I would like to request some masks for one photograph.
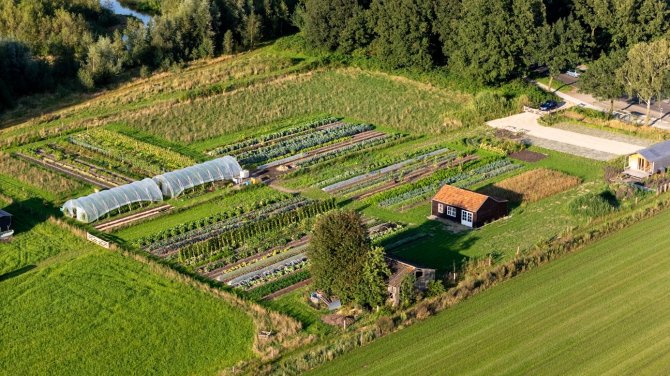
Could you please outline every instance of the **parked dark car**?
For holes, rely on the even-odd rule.
[[[552,100],[548,100],[540,105],[539,109],[542,111],[549,111],[556,108],[558,104],[557,103],[556,101]]]

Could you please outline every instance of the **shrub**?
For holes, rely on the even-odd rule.
[[[588,217],[599,217],[612,212],[618,208],[618,201],[612,192],[607,190],[599,193],[587,193],[572,200],[568,206],[570,213]]]

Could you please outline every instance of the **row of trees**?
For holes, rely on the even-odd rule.
[[[137,20],[116,16],[100,5],[99,0],[17,0],[0,2],[0,102],[0,109],[9,107],[17,97],[54,88],[59,85],[71,83],[76,76],[87,88],[106,83],[126,69],[141,66],[151,69],[162,68],[200,58],[252,48],[261,40],[274,38],[296,30],[291,21],[295,0],[240,1],[236,0],[165,0],[160,3],[160,11],[147,26]]]
[[[627,52],[623,49],[615,50],[608,54],[601,57],[589,65],[589,70],[583,75],[579,89],[594,94],[598,99],[610,101],[610,114],[614,109],[614,100],[619,98],[626,94],[637,97],[646,104],[646,111],[645,124],[649,125],[651,106],[654,98],[661,98],[670,94],[670,41],[667,37],[650,42],[642,42],[634,45]]]
[[[462,75],[483,83],[494,84],[525,75],[533,65],[547,65],[553,75],[584,61],[590,61],[619,50],[627,50],[637,43],[650,41],[667,33],[670,23],[668,1],[660,0],[502,0],[497,1],[477,0],[306,0],[298,7],[297,18],[306,39],[312,46],[345,53],[375,56],[391,68],[414,67],[427,69],[446,65]]]

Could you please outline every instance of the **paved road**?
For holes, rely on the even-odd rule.
[[[585,107],[604,112],[608,112],[611,104],[607,101],[599,101],[591,95],[574,90],[569,95],[554,89],[563,81],[567,81],[566,77],[573,81],[566,83],[570,85],[574,84],[577,80],[566,75],[561,75],[555,84],[551,84],[554,88],[553,93],[562,99],[569,103]],[[651,112],[651,125],[655,127],[670,130],[670,102],[667,103],[662,101],[652,105]],[[646,113],[646,105],[634,103],[630,103],[622,99],[614,101],[614,111],[630,113],[643,118]],[[535,83],[545,91],[549,91],[548,87],[540,82]]]
[[[568,152],[570,148],[560,147],[551,147],[551,142],[556,142],[561,144],[573,146],[576,150],[581,149],[592,150],[596,152],[592,155],[585,155],[581,152],[575,152],[574,154],[590,157],[594,159],[606,159],[611,155],[623,155],[632,154],[645,146],[626,142],[611,140],[590,135],[582,134],[557,128],[543,126],[538,123],[539,115],[531,113],[523,113],[487,122],[491,126],[497,128],[510,130],[516,132],[522,132],[531,138],[531,142],[534,138],[550,141],[550,143],[541,143],[543,147],[561,151]]]

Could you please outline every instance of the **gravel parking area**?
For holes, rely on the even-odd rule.
[[[631,154],[647,145],[620,141],[605,138],[552,127],[541,126],[538,122],[540,115],[526,112],[515,115],[487,122],[493,128],[506,129],[515,132],[522,132],[529,141],[533,144],[550,149],[599,160],[605,160],[617,156]]]

